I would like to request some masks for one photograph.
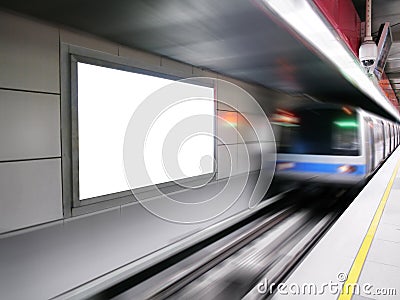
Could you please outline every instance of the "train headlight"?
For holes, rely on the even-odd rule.
[[[338,173],[353,173],[355,172],[357,168],[355,166],[349,165],[342,165],[337,168]]]
[[[276,169],[279,171],[281,171],[294,168],[295,167],[295,163],[291,162],[279,162],[281,163],[277,163],[277,165]]]

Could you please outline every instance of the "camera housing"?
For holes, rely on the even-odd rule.
[[[359,57],[360,61],[365,68],[369,68],[373,66],[374,65],[377,58],[378,52],[377,46],[373,40],[369,40],[363,42],[359,49]]]

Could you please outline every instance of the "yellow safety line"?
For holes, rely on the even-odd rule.
[[[398,170],[400,166],[400,161],[399,159],[388,184],[373,218],[366,235],[359,250],[349,273],[346,281],[343,286],[341,293],[338,300],[349,300],[353,297],[354,288],[356,285],[371,245],[381,218],[395,178],[397,174]]]

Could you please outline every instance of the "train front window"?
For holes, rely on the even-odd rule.
[[[354,156],[359,155],[359,140],[357,116],[355,112],[351,111],[345,111],[337,109],[308,109],[295,112],[298,122],[295,126],[288,126],[283,123],[274,123],[281,126],[280,135],[280,142],[278,147],[279,153],[307,154],[312,155],[345,155]]]
[[[334,150],[346,152],[350,155],[357,155],[358,151],[357,150],[359,146],[358,141],[358,123],[354,120],[339,120],[334,122],[332,138],[333,138],[332,147]],[[356,151],[356,154],[351,153]]]

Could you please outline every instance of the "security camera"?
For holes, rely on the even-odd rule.
[[[362,64],[365,68],[369,68],[374,65],[375,62],[377,58],[377,53],[378,51],[377,46],[373,40],[368,40],[363,42],[359,49],[359,58]]]

